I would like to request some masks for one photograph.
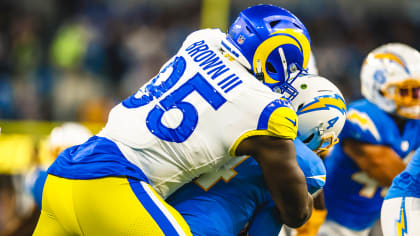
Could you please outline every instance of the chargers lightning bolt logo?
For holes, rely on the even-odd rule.
[[[344,115],[347,109],[344,100],[341,96],[340,96],[336,94],[333,95],[325,95],[319,96],[314,98],[314,101],[309,103],[305,105],[300,109],[297,112],[298,115],[313,111],[319,110],[323,110],[336,109],[342,113]]]
[[[400,219],[396,221],[397,235],[398,236],[402,236],[407,235],[407,226],[406,222],[405,205],[405,199],[403,196],[400,211]]]
[[[406,72],[409,73],[408,67],[406,65],[402,59],[397,55],[393,53],[389,52],[385,52],[383,53],[375,53],[373,57],[377,59],[388,60],[395,63],[399,64],[402,68],[403,67]]]

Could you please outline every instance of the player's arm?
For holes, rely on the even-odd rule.
[[[381,145],[376,145],[364,143],[353,139],[343,139],[342,142],[343,150],[351,159],[355,161],[358,166],[372,178],[376,180],[381,186],[390,186],[392,182],[393,178],[405,169],[405,165],[402,159],[389,147]]]
[[[241,155],[250,154],[257,160],[262,170],[266,182],[276,206],[279,211],[280,221],[289,226],[295,228],[300,226],[307,221],[311,215],[313,202],[312,198],[308,193],[304,174],[299,167],[296,158],[296,151],[292,140],[282,139],[269,136],[254,136],[246,139],[238,146],[236,154]]]
[[[296,236],[314,236],[318,234],[319,229],[324,222],[326,218],[327,212],[324,202],[323,190],[317,194],[319,195],[314,197],[314,208],[312,212],[312,216],[310,218],[305,224],[300,227],[296,229],[297,233]]]

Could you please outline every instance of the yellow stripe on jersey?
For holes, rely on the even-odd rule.
[[[252,131],[248,131],[243,134],[236,140],[232,146],[229,151],[229,155],[235,157],[236,157],[236,150],[240,143],[247,138],[254,136],[277,136],[267,130],[250,130]]]
[[[290,139],[294,140],[297,136],[298,122],[298,118],[295,112],[289,107],[279,107],[273,111],[270,115],[268,119],[268,124],[266,125],[266,129],[252,130],[246,132],[241,135],[234,143],[229,150],[229,154],[232,156],[236,156],[236,150],[240,143],[247,138],[254,136],[272,136],[281,138],[286,139]]]

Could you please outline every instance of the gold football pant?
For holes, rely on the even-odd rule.
[[[123,177],[109,177],[85,180],[77,180],[48,175],[43,191],[42,208],[41,215],[34,233],[35,236],[80,235],[94,236],[119,235],[191,235],[188,225],[179,213],[169,205],[154,191],[150,185],[144,182]]]

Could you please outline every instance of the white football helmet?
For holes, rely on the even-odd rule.
[[[299,91],[298,95],[291,101],[292,105],[295,109],[299,119],[298,136],[299,139],[318,154],[329,149],[339,141],[338,136],[344,125],[346,118],[346,106],[345,101],[339,89],[331,82],[325,78],[317,75],[305,75],[296,79],[292,85]]]
[[[53,157],[56,158],[60,152],[67,148],[72,146],[81,144],[88,140],[92,135],[91,131],[87,128],[81,124],[72,122],[67,122],[63,124],[54,128],[51,132],[49,138],[50,151],[51,151]]]
[[[392,114],[396,114],[402,117],[412,119],[420,119],[420,53],[415,49],[400,43],[390,43],[379,47],[370,52],[363,63],[361,70],[361,83],[362,95],[371,102],[375,104],[380,108],[385,111]]]

